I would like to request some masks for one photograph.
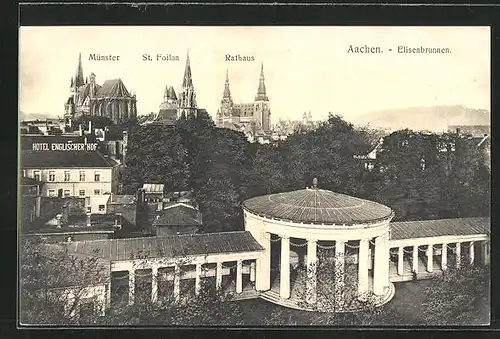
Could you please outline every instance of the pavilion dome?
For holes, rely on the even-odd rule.
[[[305,189],[255,197],[244,201],[243,205],[244,209],[251,213],[264,217],[297,223],[347,226],[357,224],[369,224],[385,220],[391,220],[394,214],[391,208],[375,202],[316,188],[307,188]]]

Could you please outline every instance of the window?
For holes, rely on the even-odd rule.
[[[41,175],[40,171],[34,171],[34,179],[38,181],[41,181]]]
[[[55,171],[49,171],[49,181],[53,181],[51,182],[55,181]]]
[[[100,212],[106,211],[105,210],[105,205],[99,205],[98,207]]]
[[[64,174],[64,181],[67,182],[71,180],[71,178],[70,171],[65,171]]]
[[[81,197],[85,197],[86,193],[85,190],[79,190],[79,196]]]
[[[52,197],[56,196],[56,190],[54,189],[49,189],[48,192],[48,196]]]
[[[85,175],[85,171],[80,171],[79,174],[79,180],[84,182],[86,180]]]
[[[64,190],[64,197],[69,197],[70,195],[70,190]]]
[[[94,189],[94,195],[100,195],[100,189]]]
[[[100,180],[100,172],[96,171],[95,173],[94,171],[94,180],[95,182],[99,182]]]

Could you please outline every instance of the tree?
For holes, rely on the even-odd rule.
[[[129,141],[127,153],[127,166],[123,169],[122,178],[125,193],[133,194],[144,183],[164,183],[169,191],[186,189],[189,176],[187,157],[187,150],[183,147],[179,133],[172,127],[163,125],[151,124],[152,125],[140,126],[130,131]]]
[[[93,313],[84,319],[80,318],[78,309],[82,301],[93,287],[101,287],[107,284],[106,267],[97,257],[77,257],[69,255],[65,247],[55,244],[43,244],[38,238],[23,239],[21,246],[20,271],[20,318],[22,324],[31,325],[68,325],[86,323],[98,323],[100,314]],[[68,291],[72,292],[73,296],[69,295]]]
[[[464,326],[468,325],[487,324],[489,320],[490,290],[490,275],[489,266],[481,265],[470,265],[464,256],[461,267],[452,266],[442,274],[433,278],[430,285],[425,290],[425,298],[423,303],[421,312],[422,322],[429,326],[450,326],[457,325]]]
[[[96,128],[103,129],[104,127],[114,125],[113,121],[110,119],[106,117],[102,116],[94,116],[82,115],[74,121],[74,125],[77,126],[81,124],[87,127],[89,122],[92,122],[92,128]]]

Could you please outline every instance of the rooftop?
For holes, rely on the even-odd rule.
[[[355,224],[362,224],[371,223],[392,218],[394,212],[388,207],[378,203],[326,190],[314,188],[308,188],[306,189],[257,197],[246,200],[243,204],[244,208],[250,212],[264,217],[297,223],[316,224],[347,226]]]
[[[116,79],[106,80],[100,88],[98,88],[96,95],[98,97],[130,97],[130,93],[128,91],[120,78]]]
[[[399,222],[390,223],[391,237],[392,240],[397,240],[413,238],[435,237],[442,236],[485,234],[489,234],[491,221],[489,217],[476,217],[472,218],[458,218],[450,219],[426,220]]]
[[[120,195],[112,194],[110,199],[108,202],[108,204],[134,204],[136,201],[136,196],[134,195]]]
[[[188,226],[201,225],[202,223],[201,215],[200,211],[193,207],[180,203],[175,204],[170,204],[164,209],[158,212],[158,218],[154,222],[154,226]]]
[[[262,251],[263,249],[256,241],[249,232],[241,231],[229,232],[186,235],[180,235],[157,237],[127,238],[129,239],[110,239],[87,241],[72,242],[67,244],[70,253],[93,255],[113,261],[119,261],[130,260],[140,258],[156,258],[163,257],[168,258],[220,253],[249,252]]]
[[[111,159],[105,157],[98,151],[27,151],[21,151],[21,167],[26,168],[101,168],[114,167],[117,163]]]

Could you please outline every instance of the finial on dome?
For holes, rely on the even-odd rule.
[[[313,188],[316,189],[317,189],[317,186],[318,182],[317,178],[314,178],[313,181]]]

